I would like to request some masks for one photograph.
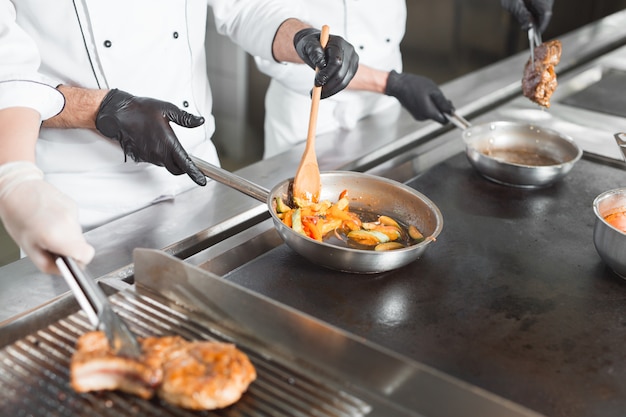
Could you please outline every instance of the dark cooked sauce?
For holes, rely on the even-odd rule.
[[[538,166],[547,166],[558,165],[561,163],[554,158],[536,153],[538,152],[522,149],[489,149],[481,151],[484,154],[492,158],[505,162],[519,165]]]

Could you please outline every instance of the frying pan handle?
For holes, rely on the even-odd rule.
[[[270,194],[269,190],[268,190],[242,177],[236,175],[226,170],[209,163],[197,157],[190,155],[190,157],[204,175],[214,180],[239,191],[266,204]]]
[[[626,161],[626,133],[620,132],[614,134],[614,137],[618,146],[619,146],[624,161]]]
[[[449,115],[445,113],[444,114],[448,120],[450,122],[460,129],[465,130],[471,127],[471,123],[461,116],[456,113],[457,112],[453,112]]]

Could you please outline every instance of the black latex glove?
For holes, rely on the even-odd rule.
[[[508,11],[514,16],[521,26],[522,30],[527,31],[532,23],[542,33],[544,32],[548,25],[552,16],[553,0],[501,0],[501,4],[504,9]]]
[[[386,95],[396,97],[399,101],[411,114],[417,120],[422,120],[431,119],[445,125],[448,121],[444,114],[450,114],[454,111],[454,107],[451,101],[447,99],[439,88],[431,79],[421,76],[405,73],[400,74],[392,70],[389,74],[385,92]]]
[[[206,185],[206,178],[193,162],[178,140],[169,123],[173,122],[183,127],[192,128],[200,126],[204,123],[204,118],[187,113],[170,103],[150,98],[136,97],[126,92],[113,88],[105,97],[101,104],[96,117],[96,128],[102,134],[119,142],[126,156],[130,156],[135,162],[148,162],[158,166],[163,166],[171,173],[175,175],[188,174],[191,179],[199,185]]]
[[[347,86],[354,76],[358,68],[359,58],[352,45],[345,40],[341,36],[330,35],[326,48],[322,48],[320,41],[320,30],[313,28],[299,30],[294,37],[294,45],[298,54],[303,61],[312,68],[320,68],[315,77],[315,86],[322,86],[321,97],[323,99],[331,96],[342,90]]]

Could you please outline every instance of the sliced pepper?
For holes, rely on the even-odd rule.
[[[361,222],[357,215],[353,213],[339,209],[336,205],[332,205],[328,211],[329,216],[343,220],[350,221],[355,221],[359,224],[359,228],[361,223]]]
[[[313,239],[318,241],[322,241],[323,237],[321,229],[319,226],[318,218],[313,216],[302,216],[301,219],[303,228],[306,234]]]
[[[290,209],[290,210],[284,213],[283,214],[282,221],[287,227],[292,228],[293,223],[292,220],[292,216],[294,209]]]
[[[344,211],[348,211],[349,209],[349,202],[347,198],[348,197],[341,197],[335,205],[338,209]]]

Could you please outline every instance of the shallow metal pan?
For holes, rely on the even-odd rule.
[[[275,200],[279,195],[284,201],[288,200],[289,185],[292,179],[285,180],[269,191],[243,178],[208,163],[196,157],[192,158],[200,170],[208,177],[231,187],[267,204],[275,227],[287,245],[302,256],[314,263],[338,271],[364,274],[385,272],[401,267],[418,259],[430,244],[434,242],[443,228],[443,217],[437,206],[428,198],[414,189],[392,180],[368,174],[346,171],[321,172],[322,189],[319,200],[336,201],[343,190],[348,190],[351,209],[359,209],[390,216],[406,224],[414,224],[427,239],[419,243],[405,248],[383,252],[342,247],[314,240],[300,234],[285,225],[276,214]]]
[[[498,121],[477,125],[472,125],[454,112],[448,119],[463,131],[462,136],[466,146],[466,155],[472,166],[484,177],[495,182],[511,186],[527,188],[548,187],[567,175],[582,155],[582,149],[569,137],[557,131],[529,124],[505,121]]]

